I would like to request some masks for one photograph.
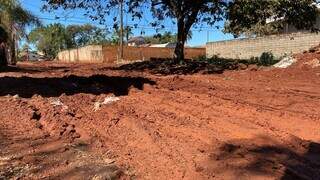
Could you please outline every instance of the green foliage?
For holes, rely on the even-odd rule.
[[[20,35],[25,35],[25,28],[28,26],[36,25],[37,26],[41,25],[41,23],[39,19],[29,11],[28,11],[21,6],[17,0],[1,0],[0,3],[0,24],[6,28],[8,32],[11,32],[12,28],[11,27],[13,24],[19,31]]]
[[[6,34],[6,37],[3,36],[0,40],[5,42],[9,53],[11,53],[5,58],[7,59],[0,59],[4,62],[7,61],[11,64],[15,64],[16,58],[16,51],[15,42],[19,39],[17,38],[22,38],[26,35],[25,31],[28,26],[33,26],[33,25],[37,26],[41,24],[41,23],[37,17],[33,15],[33,14],[22,7],[18,0],[0,0],[0,25],[3,30],[2,34]]]
[[[60,24],[51,24],[46,26],[38,28],[37,28],[31,31],[28,37],[29,42],[35,44],[38,50],[41,51],[47,56],[51,58],[55,57],[56,55],[59,51],[67,48],[68,41],[72,41],[66,36],[66,32],[64,26]]]
[[[96,44],[103,44],[108,42],[108,38],[107,37],[109,32],[107,30],[96,27],[89,24],[84,24],[86,25],[70,25],[66,27],[66,36],[70,36],[68,38],[69,42],[68,47],[79,47],[87,45]]]
[[[264,66],[268,66],[276,64],[278,61],[279,63],[279,60],[275,58],[273,54],[270,52],[266,52],[262,53],[259,59],[259,60],[258,64]]]
[[[146,36],[145,39],[147,43],[156,44],[172,43],[176,42],[177,36],[176,34],[172,34],[171,32],[163,32],[165,33],[161,34],[160,33],[153,36]]]
[[[316,20],[317,14],[317,9],[316,4],[317,0],[234,0],[229,3],[227,10],[226,15],[227,22],[225,26],[225,31],[234,34],[235,36],[246,35],[262,35],[271,34],[275,33],[284,28],[285,24],[291,25],[299,29],[314,30],[314,24]]]
[[[270,66],[275,64],[279,62],[279,59],[274,56],[271,52],[263,52],[260,57],[253,57],[249,59],[238,59],[226,58],[222,58],[217,55],[214,55],[214,56],[210,58],[207,58],[204,56],[199,57],[195,60],[197,61],[206,62],[210,64],[217,65],[223,67],[233,67],[237,64],[242,63],[240,64],[250,65],[254,64],[260,66]]]
[[[260,57],[253,57],[248,60],[245,60],[249,63],[247,64],[255,64],[261,66],[271,66],[279,62],[281,58],[277,58],[270,52],[265,52],[263,53],[262,53]]]
[[[46,26],[37,28],[31,31],[28,37],[29,42],[35,44],[38,50],[43,52],[47,56],[51,58],[55,57],[59,51],[66,49],[74,48],[88,45],[101,44],[107,43],[110,41],[107,36],[108,36],[108,32],[105,30],[88,24],[82,25],[70,25],[66,27],[61,24],[51,24]]]
[[[162,33],[158,33],[152,36],[146,36],[144,37],[147,43],[156,44],[158,44],[173,43],[177,42],[177,34],[175,34],[171,32],[165,31],[165,32],[161,34]],[[188,35],[188,40],[192,39],[192,33],[191,31]]]
[[[114,29],[114,31],[113,31],[110,39],[108,39],[110,40],[104,43],[104,44],[113,45],[118,45],[120,41],[120,34],[121,34],[119,29]],[[133,36],[132,28],[128,26],[127,25],[124,29],[123,33],[125,36],[127,43],[132,35]]]
[[[263,65],[267,65],[272,64],[273,60],[274,62],[274,57],[272,53],[270,52],[265,52],[263,53],[262,53],[259,59],[260,59],[260,63]]]
[[[202,61],[205,61],[209,63],[210,64],[218,65],[222,66],[226,66],[230,64],[236,63],[240,60],[236,59],[224,58],[222,58],[216,55],[213,56],[213,57],[206,59],[202,59]]]

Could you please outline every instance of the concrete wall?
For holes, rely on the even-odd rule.
[[[258,57],[264,52],[272,52],[276,57],[280,57],[284,55],[289,54],[299,53],[309,49],[320,44],[320,34],[312,33],[297,33],[295,34],[274,35],[265,37],[240,39],[225,41],[213,42],[207,43],[206,53],[209,58],[215,55],[226,58],[241,59],[248,59],[252,57]]]
[[[56,59],[61,62],[68,62],[75,63],[79,62],[90,63],[102,63],[100,62],[109,63],[116,63],[118,54],[118,46],[87,46],[82,48],[67,50],[63,51],[59,53]],[[144,47],[124,47],[124,60],[127,61],[146,60],[150,60],[150,58],[174,58],[174,48],[166,48]],[[185,48],[185,54],[186,58],[191,59],[201,56],[205,56],[206,50],[205,48]]]
[[[174,56],[174,48],[168,48],[148,47],[128,47],[128,46],[124,48],[124,60],[128,61],[143,60],[149,60],[152,58],[173,58]],[[115,63],[117,59],[117,55],[118,47],[112,46],[104,46],[103,49],[104,58],[104,62],[113,63]],[[206,51],[205,48],[185,48],[185,56],[187,59],[191,59],[196,58],[200,56],[205,56]]]
[[[67,50],[58,53],[56,60],[63,62],[69,62],[73,63],[80,62],[88,63],[95,62],[103,62],[103,58],[102,47],[101,45],[95,45],[91,46],[88,46],[75,49]]]

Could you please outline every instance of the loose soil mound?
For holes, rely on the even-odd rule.
[[[176,64],[173,60],[169,59],[154,59],[150,61],[137,62],[120,66],[121,67],[113,68],[115,70],[138,71],[146,71],[152,74],[169,75],[178,74],[182,75],[199,73],[206,74],[221,74],[226,70],[230,70],[245,69],[249,66],[239,63],[235,61],[225,60],[221,59],[210,63],[205,61],[198,61],[186,60],[180,64],[180,63]]]
[[[190,75],[188,67],[193,66],[191,61],[180,70],[173,70],[179,65],[170,65],[170,73],[160,73],[168,76],[156,76],[151,72],[158,67],[149,67],[153,64],[127,65],[117,68],[99,64],[57,64],[48,62],[35,64],[25,63],[19,64],[16,68],[0,73],[0,179],[18,178],[25,179],[106,179],[110,178],[131,179],[290,179],[318,179],[320,175],[320,110],[320,95],[319,68],[302,67],[298,64],[306,59],[312,59],[316,56],[313,52],[299,55],[297,64],[286,69],[266,69],[255,71],[225,71],[219,74],[209,75],[198,74]],[[101,103],[107,98],[117,96],[117,101],[105,104]],[[129,71],[131,67],[137,71]]]

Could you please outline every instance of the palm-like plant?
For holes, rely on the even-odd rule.
[[[13,63],[15,62],[16,54],[15,49],[16,51],[16,43],[18,39],[18,37],[22,37],[26,35],[25,30],[27,26],[34,25],[39,25],[41,24],[39,19],[30,12],[24,9],[21,5],[17,0],[1,0],[0,3],[0,27],[2,30],[2,34],[0,34],[1,38],[0,39],[0,43],[6,43],[7,53],[8,53],[7,58],[8,59],[0,59],[0,61],[3,60],[2,64],[5,64],[4,60],[5,61],[10,61],[8,62]]]

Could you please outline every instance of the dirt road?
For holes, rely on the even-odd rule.
[[[203,75],[199,74],[159,76],[144,72],[130,72],[110,70],[107,65],[87,65],[44,63],[33,64],[21,63],[18,67],[0,73],[0,178],[20,177],[24,179],[33,178],[50,178],[55,179],[71,178],[96,179],[115,178],[128,179],[132,178],[141,179],[320,179],[320,82],[320,68],[313,68],[300,63],[287,69],[264,68],[257,71],[230,71],[214,75]],[[103,104],[104,98],[115,96],[121,98],[117,101]],[[304,55],[302,61],[315,59],[314,55]]]

